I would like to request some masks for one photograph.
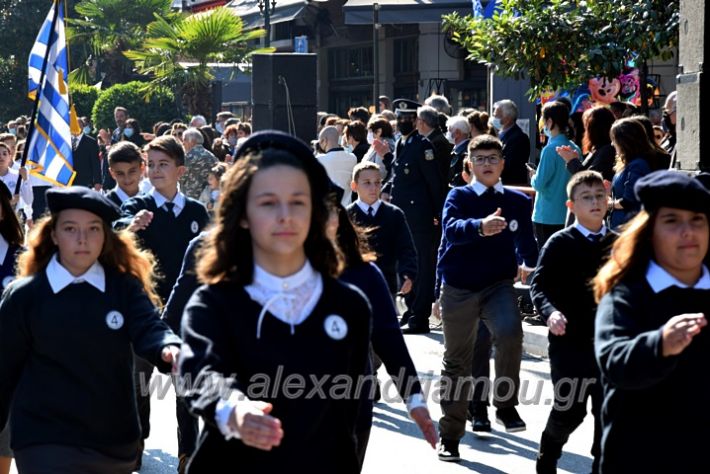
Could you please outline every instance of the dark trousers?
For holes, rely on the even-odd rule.
[[[130,474],[135,464],[136,445],[118,448],[112,447],[116,452],[116,456],[110,456],[92,449],[75,446],[51,444],[35,445],[15,451],[15,460],[19,474]]]
[[[495,364],[496,380],[494,386],[494,406],[500,409],[517,405],[520,384],[519,375],[521,360],[523,335],[521,321],[514,294],[512,281],[501,281],[477,292],[452,287],[444,283],[442,287],[440,299],[444,338],[444,350],[441,392],[441,406],[443,413],[439,426],[442,438],[449,440],[460,440],[465,433],[466,413],[472,396],[471,377],[474,347],[480,321],[484,323],[492,334],[495,347]]]
[[[190,413],[187,399],[180,396],[176,396],[176,410],[177,426],[178,448],[178,455],[185,455],[190,457],[195,450],[199,434],[199,428],[198,419]]]
[[[560,457],[562,448],[571,434],[585,419],[588,397],[592,399],[592,414],[594,418],[594,434],[591,452],[593,459],[592,473],[597,474],[599,470],[602,431],[600,415],[603,397],[599,371],[594,356],[594,349],[591,343],[585,345],[574,341],[552,341],[548,348],[551,370],[551,379],[555,388],[555,400],[541,439],[541,454],[556,459]]]
[[[489,405],[490,381],[490,361],[492,350],[492,341],[490,332],[485,324],[481,319],[478,326],[478,331],[473,351],[472,372],[474,386],[473,397],[469,405],[470,412],[475,415],[479,410],[483,409]]]
[[[414,283],[412,291],[405,296],[405,300],[409,311],[409,326],[413,328],[429,328],[429,317],[431,313],[431,306],[434,301],[435,269],[435,254],[433,248],[433,238],[434,232],[433,228],[425,232],[419,231],[413,231],[413,239],[417,253],[418,269],[417,277]]]
[[[134,354],[134,379],[138,414],[142,433],[141,439],[146,440],[150,434],[150,419],[151,407],[149,386],[154,366],[147,361],[139,357]]]
[[[533,230],[537,245],[540,251],[544,245],[551,236],[556,232],[563,229],[565,225],[558,225],[542,224],[533,222]]]
[[[33,220],[36,222],[44,213],[47,209],[46,197],[45,194],[47,190],[51,188],[51,186],[33,186],[33,201],[32,205],[33,215]]]

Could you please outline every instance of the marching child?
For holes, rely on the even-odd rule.
[[[583,171],[572,176],[567,186],[568,199],[566,205],[576,218],[574,224],[552,235],[543,248],[531,285],[531,295],[536,308],[549,328],[549,355],[552,381],[555,387],[555,401],[541,438],[536,470],[540,474],[555,474],[557,462],[570,435],[582,422],[586,414],[587,399],[591,397],[594,422],[594,438],[591,452],[594,458],[592,473],[599,473],[601,430],[600,414],[602,398],[600,376],[594,356],[593,336],[596,305],[590,283],[603,263],[615,235],[604,226],[607,198],[602,175],[595,171]]]

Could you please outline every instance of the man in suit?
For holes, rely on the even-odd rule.
[[[417,130],[419,134],[431,142],[434,149],[435,160],[439,166],[442,179],[443,181],[447,177],[449,167],[451,150],[453,146],[442,132],[439,126],[439,112],[431,106],[424,106],[417,109]],[[444,187],[445,192],[449,190]],[[445,196],[445,194],[442,198],[442,203]]]
[[[498,131],[499,137],[503,144],[503,154],[505,161],[505,167],[500,178],[504,185],[520,185],[525,186],[529,185],[529,177],[526,165],[530,156],[530,143],[529,138],[517,124],[518,112],[516,104],[510,100],[502,100],[494,103],[493,114],[493,125]]]
[[[83,186],[97,190],[101,189],[102,178],[101,173],[101,165],[99,155],[99,147],[96,140],[82,131],[80,134],[72,137],[73,159],[73,167],[76,175],[72,185]]]
[[[463,163],[467,154],[467,150],[470,139],[471,128],[466,117],[460,116],[453,116],[447,122],[447,138],[454,142],[454,146],[451,152],[447,174],[448,187],[446,191],[450,188],[467,184],[462,175],[463,169]]]

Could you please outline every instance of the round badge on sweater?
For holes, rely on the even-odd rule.
[[[518,223],[517,220],[511,220],[509,224],[509,229],[513,232],[517,231],[518,227]]]
[[[124,317],[120,312],[116,311],[110,311],[106,316],[106,323],[109,328],[113,330],[117,330],[121,328],[124,324]]]
[[[198,233],[199,229],[199,226],[197,222],[196,221],[192,221],[191,226],[191,231],[194,233]]]
[[[325,319],[324,323],[324,327],[327,334],[331,339],[337,340],[341,340],[345,338],[348,332],[348,327],[346,322],[341,316],[337,315],[330,315]]]

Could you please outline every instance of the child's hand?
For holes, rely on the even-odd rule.
[[[492,214],[483,219],[482,220],[480,225],[481,227],[481,233],[485,236],[490,236],[495,235],[503,231],[507,227],[507,223],[504,217],[501,216],[502,212],[501,208],[497,208],[497,210]]]
[[[152,221],[153,217],[153,213],[145,209],[140,211],[134,216],[133,220],[128,228],[129,231],[134,232],[138,231],[143,230],[149,226]]]
[[[263,450],[268,451],[279,444],[284,435],[280,420],[269,415],[273,408],[272,404],[263,402],[253,401],[239,403],[232,412],[230,423],[235,430],[239,432],[242,442],[248,446],[254,447]]]
[[[562,336],[565,334],[567,321],[564,315],[558,311],[554,311],[550,316],[547,321],[547,325],[549,329],[552,334],[558,336]]]
[[[664,357],[680,354],[691,343],[693,339],[707,323],[703,313],[693,313],[678,315],[673,317],[663,326],[662,339],[662,349]]]
[[[161,354],[161,358],[164,362],[172,364],[172,372],[177,374],[177,365],[180,352],[180,348],[175,345],[168,345],[163,348]]]
[[[405,276],[404,277],[404,281],[399,291],[400,294],[405,295],[409,293],[411,291],[412,287],[412,281],[409,277]]]
[[[431,445],[433,449],[436,449],[436,445],[438,438],[437,432],[428,410],[424,405],[413,409],[410,414],[410,416],[416,423],[423,435],[426,441]]]
[[[23,180],[27,181],[28,179],[28,172],[26,167],[20,167],[19,170],[19,174]],[[13,191],[14,193],[14,190],[10,190]]]

